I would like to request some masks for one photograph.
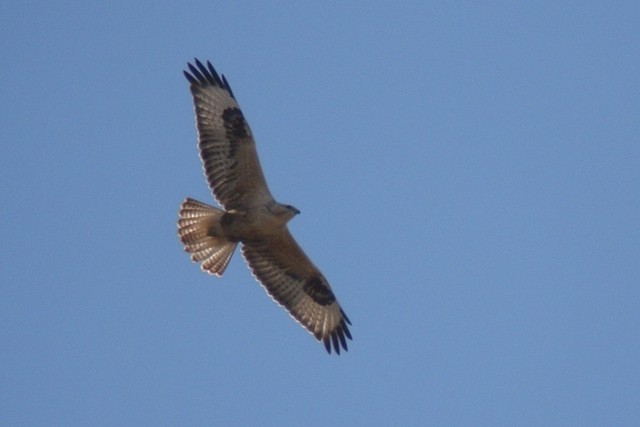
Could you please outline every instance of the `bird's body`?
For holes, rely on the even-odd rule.
[[[318,339],[324,342],[327,351],[339,353],[341,348],[347,350],[346,338],[352,339],[348,326],[350,322],[338,303],[327,281],[291,236],[285,224],[300,212],[294,207],[276,202],[268,188],[258,158],[252,133],[224,76],[220,78],[211,64],[204,65],[196,59],[195,65],[188,64],[190,72],[185,72],[194,100],[199,149],[206,178],[215,197],[225,210],[219,209],[189,198],[184,201],[179,212],[178,233],[186,251],[190,253],[193,261],[200,262],[203,270],[218,276],[222,275],[237,245],[241,244],[244,257],[253,274],[271,297],[288,311],[290,315]]]

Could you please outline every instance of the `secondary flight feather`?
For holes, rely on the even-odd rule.
[[[319,341],[323,342],[329,353],[348,349],[346,340],[352,338],[348,327],[351,323],[342,309],[324,276],[306,255],[288,231],[287,222],[300,212],[292,206],[278,203],[270,193],[258,158],[254,138],[226,78],[218,74],[209,61],[205,64],[196,59],[184,73],[189,82],[194,104],[199,151],[206,179],[214,197],[223,210],[189,198],[182,203],[179,211],[178,234],[192,260],[200,263],[203,270],[217,276],[222,276],[238,244],[242,245],[242,253],[250,271],[270,296]]]

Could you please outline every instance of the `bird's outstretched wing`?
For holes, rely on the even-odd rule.
[[[205,175],[215,198],[226,210],[240,208],[245,209],[266,204],[273,199],[267,186],[257,154],[255,143],[250,129],[236,101],[232,91],[224,75],[220,77],[210,62],[205,65],[196,59],[194,65],[188,63],[189,71],[183,72],[190,83],[190,89],[193,96],[198,136],[198,145]]]
[[[291,316],[319,340],[323,342],[329,354],[333,350],[339,355],[341,348],[347,351],[347,338],[352,339],[348,327],[350,321],[340,306],[327,281],[317,267],[315,267],[285,227],[282,232],[260,241],[244,242],[242,249],[243,255],[253,274],[273,299],[287,310]]]

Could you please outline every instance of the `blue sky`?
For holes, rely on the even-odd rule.
[[[640,261],[640,7],[637,2],[396,2],[252,3],[182,2],[18,2],[1,4],[0,123],[2,128],[0,290],[0,425],[122,425],[640,425]],[[198,160],[191,100],[182,71],[193,57],[210,60],[227,77],[251,125],[268,182],[276,198],[303,211],[290,224],[293,235],[326,276],[352,321],[353,340],[347,355],[331,356],[263,293],[236,252],[222,280],[203,274],[183,251],[176,235],[177,208],[186,196],[212,203]]]

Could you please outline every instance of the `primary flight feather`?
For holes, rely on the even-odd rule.
[[[250,270],[269,295],[318,340],[323,342],[328,353],[347,350],[347,339],[351,339],[349,328],[350,322],[337,300],[324,276],[306,255],[291,235],[286,225],[299,211],[294,207],[276,202],[269,190],[259,161],[253,136],[226,78],[218,74],[210,62],[205,65],[196,59],[184,73],[189,83],[194,102],[199,152],[206,178],[216,200],[223,210],[189,198],[182,203],[179,213],[178,234],[192,260],[200,263],[203,270],[218,277],[222,275],[237,245],[242,244],[242,253]]]

